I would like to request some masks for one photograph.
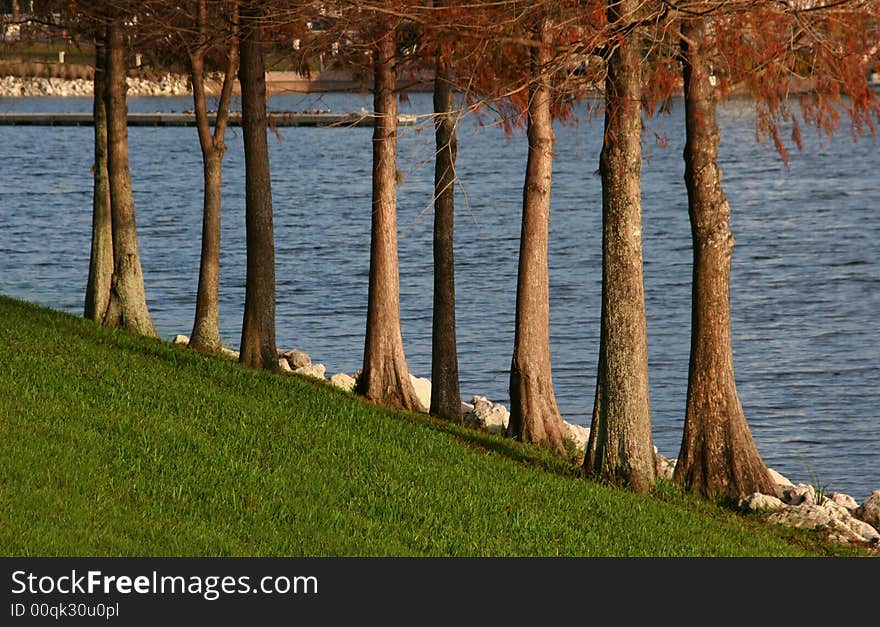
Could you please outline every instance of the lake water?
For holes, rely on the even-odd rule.
[[[743,101],[726,104],[721,113],[721,161],[737,244],[732,271],[732,328],[738,391],[758,447],[767,464],[797,482],[809,482],[812,471],[821,483],[862,501],[880,482],[880,152],[875,138],[852,140],[845,129],[831,142],[806,131],[806,150],[792,153],[788,168],[769,147],[756,142],[751,105]],[[278,347],[303,349],[331,373],[356,371],[362,364],[369,259],[371,129],[286,128],[270,140],[275,219]],[[526,150],[524,138],[467,117],[461,121],[456,233],[457,313],[462,399],[478,394],[508,405],[508,370],[512,348],[520,211]],[[0,293],[81,315],[89,258],[93,153],[91,128],[0,127]],[[561,411],[568,421],[589,426],[598,351],[601,280],[601,189],[597,169],[602,120],[558,127],[550,230],[551,332],[554,383]],[[652,421],[655,444],[668,457],[678,456],[686,395],[690,324],[691,251],[682,159],[682,109],[677,103],[671,115],[651,122],[644,135],[643,200],[645,273],[649,342]],[[130,128],[130,149],[140,248],[150,312],[164,338],[191,331],[197,282],[201,211],[201,162],[194,128]],[[430,377],[432,242],[433,131],[427,123],[401,128],[399,208],[401,300],[405,349],[411,372]],[[243,156],[240,129],[229,129],[225,168],[221,281],[221,336],[231,348],[239,344],[244,294],[245,264]],[[276,96],[269,105],[276,110],[330,109],[338,113],[371,108],[368,96],[332,94],[320,96]],[[0,111],[90,111],[91,99],[0,99]],[[184,111],[193,105],[185,98],[131,98],[130,111]],[[431,95],[414,93],[401,112],[428,113]]]

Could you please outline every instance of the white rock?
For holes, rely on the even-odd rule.
[[[772,514],[768,519],[772,522],[796,528],[811,529],[818,529],[823,527],[827,527],[834,518],[828,509],[814,504],[805,504],[803,505],[786,507]]]
[[[876,529],[880,529],[880,490],[874,490],[870,496],[853,512],[854,517],[871,525]]]
[[[564,420],[564,423],[567,429],[568,436],[575,444],[579,452],[584,453],[590,434],[590,429],[581,425],[574,424]]]
[[[188,345],[190,340],[188,336],[181,334],[177,334],[173,340],[173,344],[178,345]]]
[[[330,377],[330,383],[335,386],[349,392],[353,392],[355,387],[356,381],[353,377],[345,373],[337,373]]]
[[[828,510],[832,518],[844,521],[853,517],[849,509],[827,498],[821,505],[823,507]]]
[[[847,525],[851,530],[860,535],[863,541],[874,543],[880,542],[880,532],[874,527],[866,522],[865,522],[853,517],[847,521]]]
[[[800,483],[799,484],[783,489],[783,493],[782,500],[789,505],[816,505],[817,497],[815,490],[812,485]]]
[[[830,500],[836,504],[846,508],[847,509],[852,511],[858,508],[858,504],[853,497],[846,494],[838,493],[834,493],[830,495]]]
[[[657,475],[669,481],[673,481],[675,468],[677,462],[677,458],[667,458],[659,453],[655,453],[655,471]]]
[[[296,374],[318,379],[324,379],[326,369],[323,364],[309,364],[293,369]]]
[[[505,433],[509,419],[509,412],[505,406],[499,403],[494,403],[486,397],[482,396],[474,396],[471,401],[474,408],[472,412],[465,417],[467,421],[492,433]]]
[[[800,505],[784,507],[769,516],[768,520],[775,523],[798,528],[816,530],[826,530],[831,540],[844,543],[857,542],[880,542],[880,533],[871,525],[852,516],[848,508],[829,499],[824,506],[808,503],[804,503]]]
[[[772,512],[777,511],[785,507],[783,501],[775,496],[758,493],[753,493],[740,500],[739,504],[740,508],[760,512]]]
[[[768,468],[769,473],[776,484],[782,487],[790,487],[794,484],[787,478],[773,469],[772,468]]]
[[[297,349],[293,349],[284,353],[284,356],[288,361],[294,370],[301,367],[311,365],[312,361],[311,357],[303,351]]]
[[[431,400],[431,383],[430,379],[417,377],[411,374],[410,375],[410,379],[415,390],[417,396],[426,413],[430,408]]]
[[[0,82],[0,96],[56,96],[60,97],[75,96],[88,96],[93,94],[93,81],[85,79],[72,79],[29,77],[4,77]],[[133,77],[126,78],[129,96],[152,95],[184,95],[192,93],[188,78],[184,75],[172,75],[168,74],[155,82]]]
[[[828,536],[830,540],[842,543],[862,542],[865,541],[861,534],[850,527],[846,522],[838,520],[833,520],[825,527],[831,531]]]
[[[290,365],[287,359],[282,357],[278,359],[279,370],[282,372],[294,372]]]

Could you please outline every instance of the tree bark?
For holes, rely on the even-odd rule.
[[[721,186],[721,174],[717,160],[719,133],[716,121],[716,95],[710,81],[710,71],[706,47],[706,28],[703,18],[682,23],[682,54],[686,119],[685,174],[694,253],[692,296],[692,329],[686,413],[683,437],[674,477],[684,488],[710,498],[739,498],[754,492],[777,494],[777,488],[759,454],[750,432],[736,389],[732,350],[729,297],[731,262],[735,242],[729,225],[730,207]]]
[[[203,168],[204,190],[201,252],[195,314],[192,334],[188,345],[192,349],[211,354],[219,352],[222,346],[219,331],[219,306],[221,203],[222,169],[222,156],[212,153],[203,155]]]
[[[411,382],[404,352],[400,316],[399,279],[396,194],[396,147],[398,122],[396,84],[396,30],[386,23],[382,24],[377,40],[373,47],[374,71],[374,108],[376,116],[373,137],[371,247],[369,277],[368,304],[363,367],[357,382],[357,393],[373,401],[409,410],[424,411]]]
[[[432,325],[431,414],[456,422],[462,422],[462,417],[458,366],[456,332],[454,266],[454,233],[455,161],[457,154],[457,140],[453,115],[453,93],[449,68],[449,56],[441,50],[437,52],[433,98],[435,118],[436,155],[435,162],[433,254],[434,266],[433,318]],[[443,7],[443,0],[435,0],[434,7]]]
[[[95,70],[93,82],[94,89],[93,106],[94,136],[93,207],[90,262],[84,307],[84,317],[97,322],[101,322],[109,303],[114,264],[112,218],[107,159],[108,143],[107,134],[107,119],[105,99],[107,42],[105,29],[101,29],[95,39]]]
[[[241,33],[239,79],[241,87],[242,125],[246,175],[246,293],[240,349],[240,362],[255,368],[277,371],[278,363],[275,334],[275,283],[274,232],[267,130],[265,69],[261,45],[261,24],[262,11],[257,5],[244,5],[241,9]]]
[[[529,89],[527,138],[529,145],[523,195],[523,211],[519,254],[514,343],[509,386],[511,408],[507,434],[519,440],[535,444],[548,444],[561,454],[565,454],[565,427],[556,402],[552,379],[549,327],[549,282],[548,249],[554,135],[552,124],[550,89],[542,73],[549,60],[549,49],[541,46],[531,48],[531,81]],[[532,35],[536,40],[546,42],[547,22],[543,20]]]
[[[624,484],[638,492],[649,492],[655,484],[655,458],[652,441],[648,377],[647,331],[643,279],[640,184],[641,156],[641,92],[640,43],[634,30],[621,37],[609,58],[605,83],[605,127],[600,162],[603,197],[603,265],[600,346],[596,391],[591,430],[584,461],[584,470],[597,477]],[[637,0],[624,0],[608,5],[609,24],[624,26],[637,15],[639,4]]]
[[[134,201],[129,163],[126,92],[126,51],[123,17],[114,16],[107,22],[108,36],[106,91],[106,108],[108,141],[107,162],[111,204],[114,264],[114,272],[109,303],[103,318],[104,325],[121,327],[129,331],[153,337],[157,336],[147,308],[142,270],[138,250]]]
[[[205,88],[204,52],[207,45],[207,29],[208,13],[206,0],[199,0],[198,9],[199,44],[190,55],[191,75],[196,122],[203,162],[204,191],[202,241],[195,317],[189,347],[202,352],[218,353],[222,346],[219,331],[219,296],[222,184],[222,161],[226,150],[225,134],[237,60],[237,43],[234,38],[230,44],[213,134],[210,129]]]

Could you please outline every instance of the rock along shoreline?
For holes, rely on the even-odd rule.
[[[339,71],[328,71],[311,76],[285,71],[266,72],[267,95],[294,93],[360,92],[365,90],[363,83],[349,72]],[[0,97],[89,97],[93,95],[93,83],[90,78],[22,77],[9,75],[0,77]],[[152,79],[131,76],[127,78],[128,97],[159,96],[174,96],[193,95],[189,75],[169,73]],[[426,91],[433,84],[422,77],[400,87],[409,91]],[[206,90],[209,95],[217,95],[222,87],[219,80],[212,78],[206,81]],[[240,95],[240,87],[236,79],[233,88],[233,94]]]
[[[0,97],[93,97],[93,82],[89,79],[67,79],[52,77],[25,77],[5,76],[0,79]],[[189,95],[193,93],[187,76],[168,74],[156,80],[151,80],[134,77],[127,78],[128,96],[132,97],[143,96],[172,96]]]

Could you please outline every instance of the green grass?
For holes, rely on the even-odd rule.
[[[0,555],[11,556],[756,556],[853,555],[856,549],[833,548],[808,534],[767,525],[662,485],[654,496],[640,496],[584,479],[571,464],[532,447],[414,414],[387,411],[316,381],[255,371],[226,360],[209,358],[170,344],[103,328],[82,319],[0,296]]]

